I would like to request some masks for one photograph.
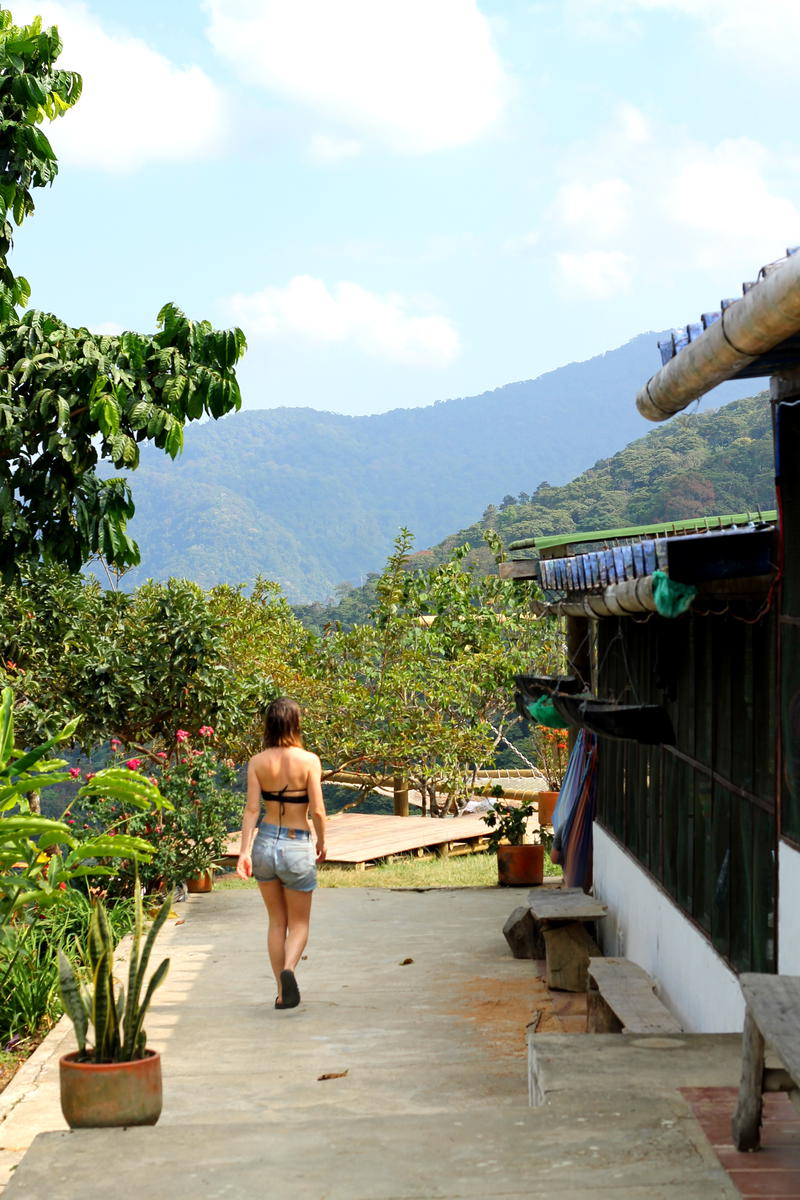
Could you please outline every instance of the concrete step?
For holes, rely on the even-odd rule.
[[[737,1194],[679,1096],[654,1098],[643,1110],[637,1098],[617,1092],[597,1097],[590,1120],[582,1115],[569,1122],[556,1110],[521,1107],[431,1115],[373,1115],[320,1121],[284,1114],[283,1119],[231,1125],[161,1124],[153,1128],[39,1133],[4,1193],[4,1200],[105,1200],[121,1192],[140,1191],[150,1200],[174,1200],[196,1196],[208,1200],[248,1200],[265,1195],[297,1200],[545,1200],[585,1200],[588,1196],[619,1200],[732,1200]]]

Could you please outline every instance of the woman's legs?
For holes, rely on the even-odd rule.
[[[302,892],[286,888],[275,878],[267,882],[259,882],[259,888],[268,913],[268,951],[271,965],[278,989],[278,1001],[282,1000],[280,974],[282,970],[295,970],[308,940],[312,892]]]
[[[285,954],[284,969],[295,970],[308,941],[311,905],[313,892],[303,892],[290,889],[283,889],[288,915],[288,931],[285,944]]]
[[[285,949],[288,919],[284,888],[280,881],[274,879],[267,882],[259,882],[259,888],[268,913],[268,932],[267,943],[270,962],[278,989],[278,999],[281,998],[280,972],[285,968]]]

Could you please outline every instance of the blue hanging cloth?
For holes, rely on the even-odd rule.
[[[566,886],[588,888],[592,881],[592,828],[596,803],[597,777],[597,737],[581,728],[575,742],[553,816],[553,826],[561,845],[561,858]]]

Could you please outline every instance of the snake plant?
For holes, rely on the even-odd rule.
[[[164,979],[169,967],[169,959],[164,959],[153,973],[142,998],[142,987],[154,942],[170,911],[172,896],[168,896],[159,909],[142,946],[144,919],[141,892],[137,885],[135,892],[135,920],[129,965],[127,993],[123,985],[115,992],[113,944],[107,913],[101,901],[95,903],[90,923],[86,949],[86,958],[93,974],[89,986],[82,986],[71,963],[59,949],[59,977],[61,997],[65,1010],[73,1022],[78,1043],[79,1060],[100,1063],[124,1062],[144,1058],[146,1048],[146,1037],[143,1021],[154,992]],[[90,1023],[94,1033],[94,1047],[86,1049]]]

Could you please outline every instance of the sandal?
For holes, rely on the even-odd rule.
[[[276,1001],[276,1007],[284,1009],[296,1007],[300,1001],[300,994],[296,980],[293,972],[289,970],[283,970],[280,974],[281,989],[283,998],[281,1002]]]

